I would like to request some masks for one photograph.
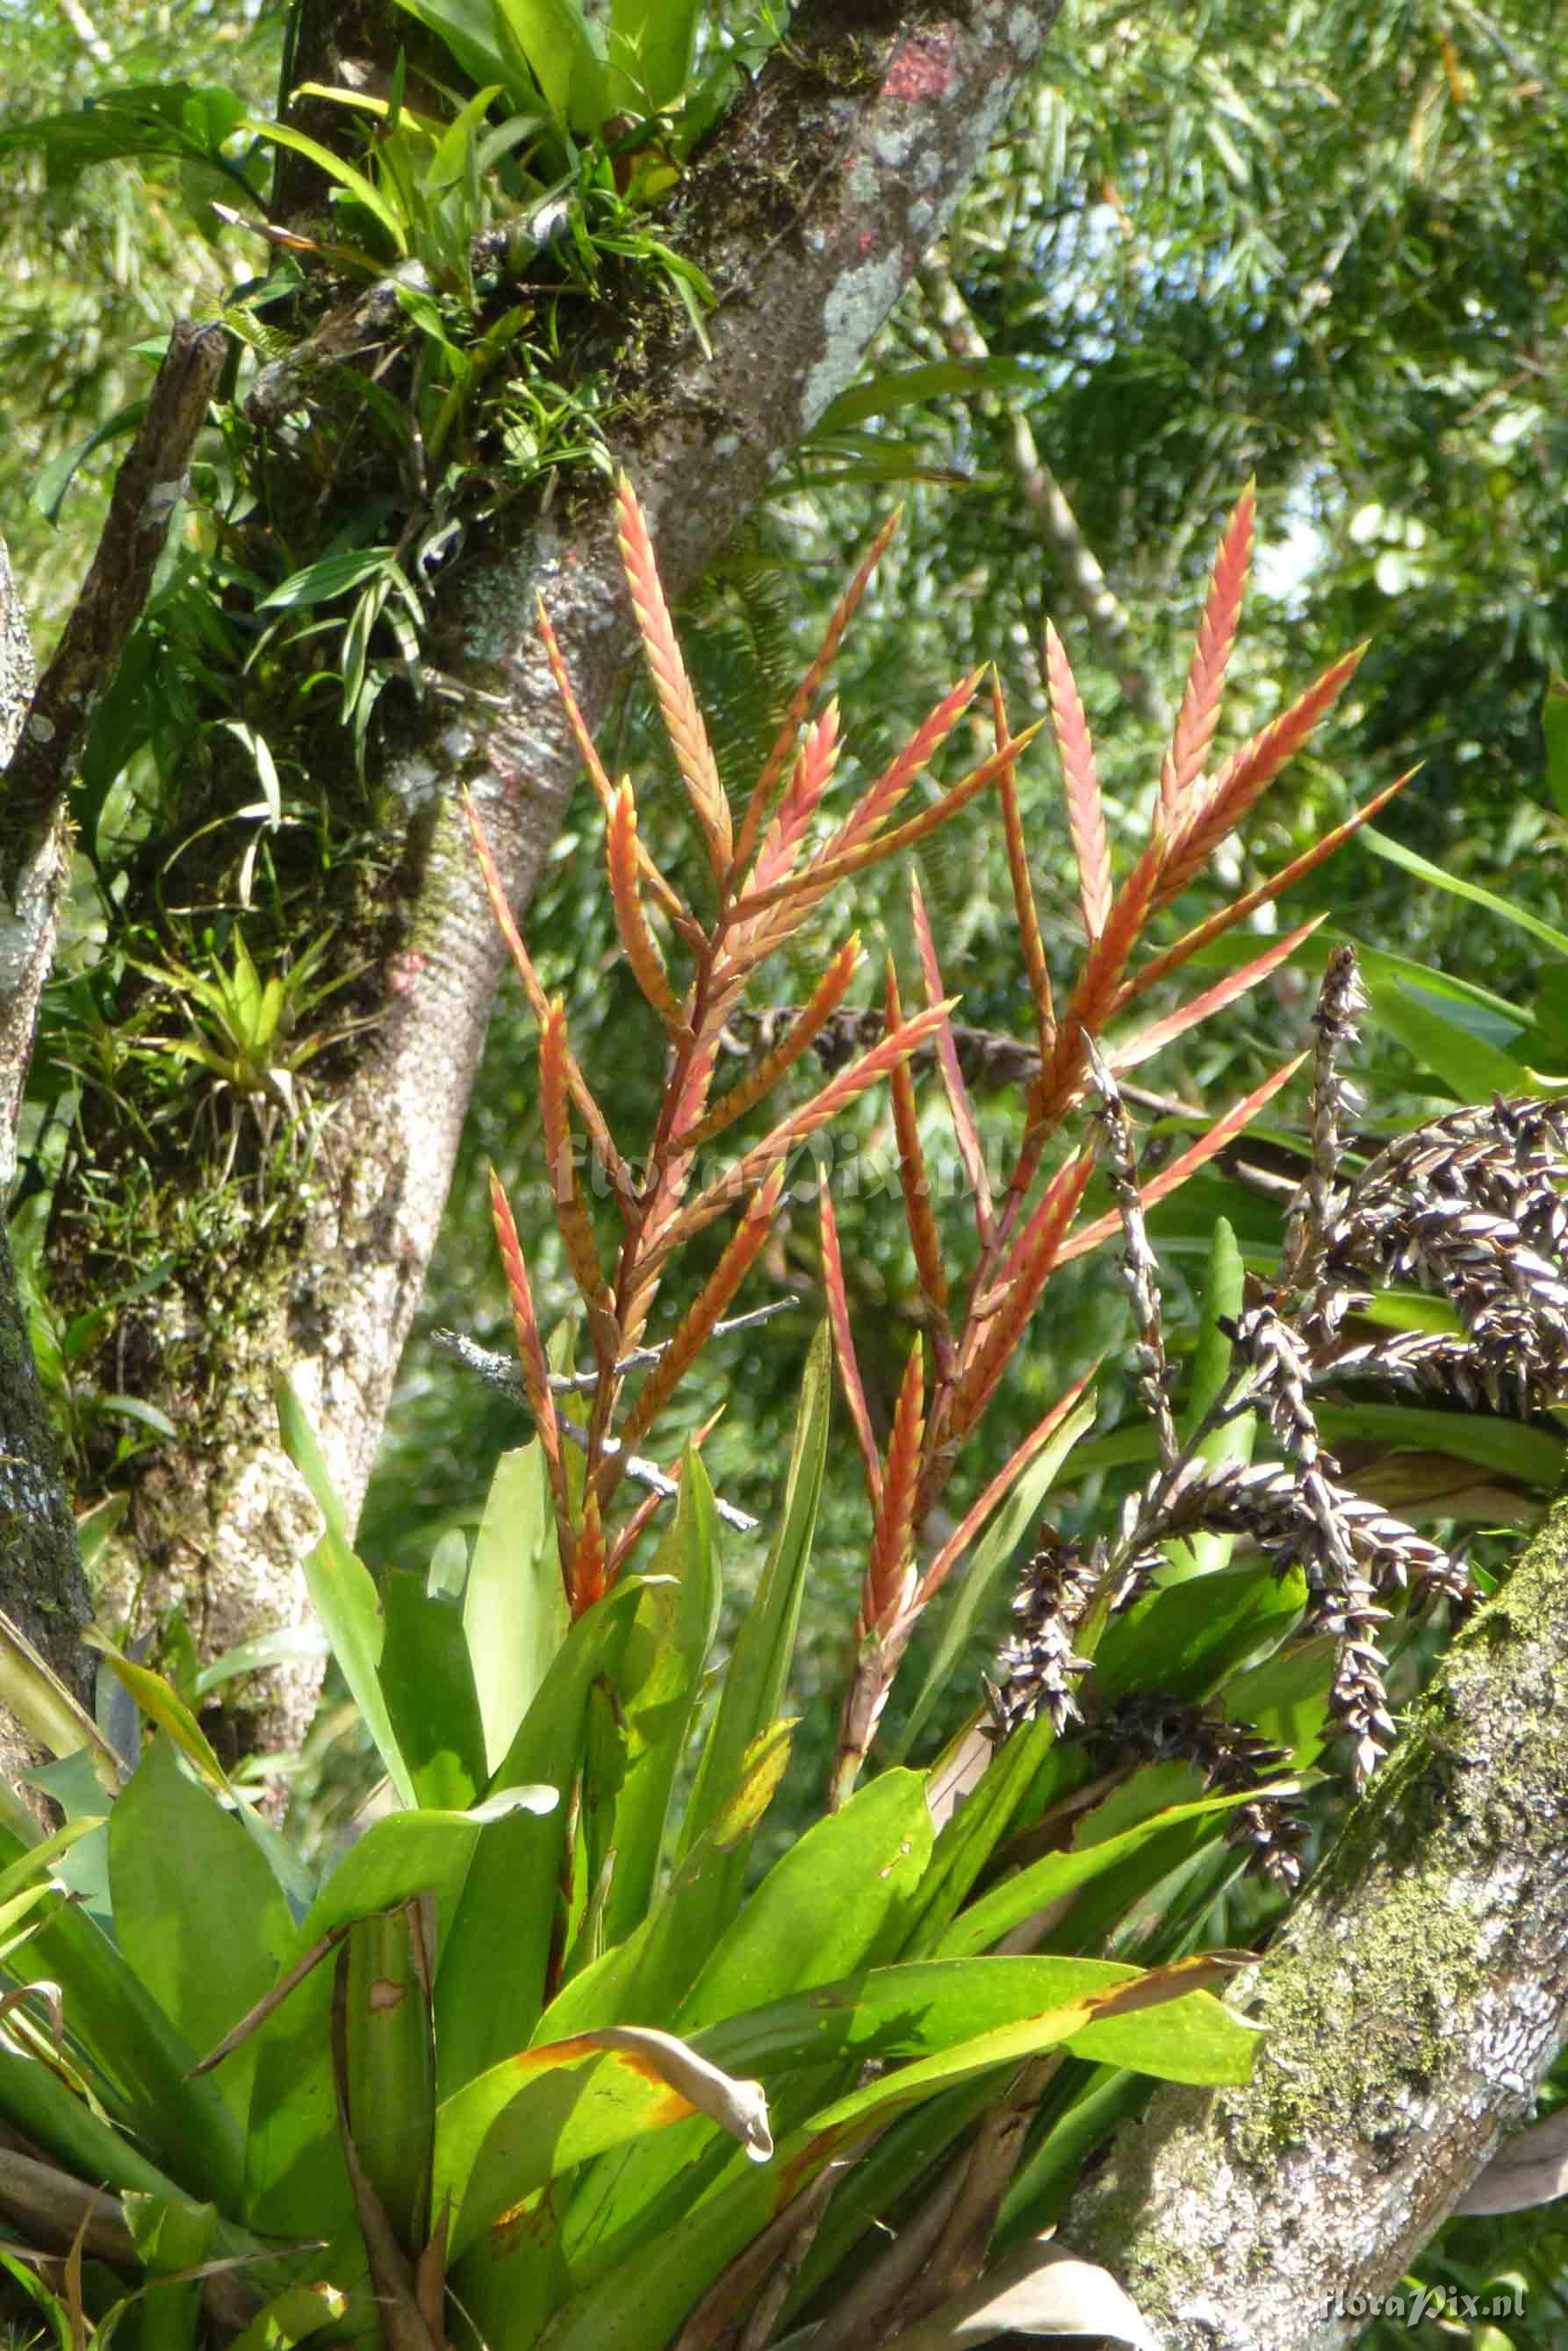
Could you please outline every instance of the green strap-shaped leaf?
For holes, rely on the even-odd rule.
[[[1064,1896],[1114,1870],[1122,1862],[1173,1830],[1223,1813],[1253,1800],[1256,1791],[1245,1791],[1166,1806],[1128,1830],[1085,1847],[1052,1853],[1019,1871],[959,1913],[940,1941],[937,1955],[950,1958],[986,1952],[1023,1920]]]
[[[528,2043],[539,2018],[551,1940],[558,1931],[564,1812],[539,1818],[519,1813],[494,1823],[475,1854],[451,1928],[442,1944],[436,1991],[438,2085],[443,2097]],[[569,1792],[577,1781],[582,1760],[589,1688],[597,1678],[612,1676],[644,1588],[643,1579],[627,1578],[577,1622],[539,1688],[493,1783],[496,1790],[538,1782]]]
[[[463,1811],[477,1800],[487,1783],[483,1725],[461,1611],[453,1601],[427,1595],[423,1578],[412,1573],[389,1573],[381,1595],[386,1631],[377,1674],[392,1726],[420,1804],[434,1810]]]
[[[329,1955],[298,1983],[257,2031],[256,2073],[246,2141],[247,2216],[253,2226],[278,2234],[319,2237],[352,2225],[353,2204],[340,2150],[329,2032],[333,1966]],[[287,1970],[316,1951],[335,1929],[425,1895],[433,1913],[438,1950],[450,1927],[476,1850],[510,1823],[506,1819],[486,1826],[469,1814],[407,1811],[378,1821],[344,1855],[298,1927],[284,1959]],[[505,1975],[505,1952],[496,1953],[496,1970]]]
[[[1258,1661],[1279,1647],[1301,1621],[1308,1598],[1304,1573],[1298,1564],[1279,1574],[1267,1563],[1195,1575],[1151,1593],[1107,1628],[1096,1653],[1092,1679],[1095,1695],[1108,1702],[1136,1690],[1154,1690],[1186,1702],[1204,1699],[1242,1665]]]
[[[279,1375],[274,1390],[284,1447],[325,1516],[327,1529],[304,1562],[305,1582],[339,1666],[402,1803],[412,1808],[417,1802],[413,1778],[394,1734],[377,1674],[386,1630],[373,1579],[349,1545],[346,1514],[333,1487],[307,1414],[286,1374]]]
[[[98,1922],[75,1907],[64,1908],[29,1938],[25,1955],[27,1977],[50,1979],[60,1987],[68,2030],[89,2063],[119,2094],[147,2152],[181,2188],[212,2195],[226,2210],[236,2210],[243,2168],[243,2144],[235,2119],[210,2084],[187,2078],[200,2053],[179,2031]],[[0,1866],[20,1862],[29,1850],[20,1840],[0,1827]]]
[[[651,1981],[641,1976],[627,1999],[626,2013],[635,2021],[653,2016],[672,2020],[684,2038],[787,1995],[894,1958],[903,1941],[931,1854],[932,1834],[923,1775],[894,1769],[861,1789],[840,1812],[819,1821],[774,1865],[711,1955],[682,1949],[663,1954],[670,1971]],[[594,2218],[580,2231],[577,2258],[635,2225],[689,2158],[690,2150],[672,2135],[632,2146],[596,2172]],[[776,2126],[791,2129],[803,2102],[780,2105]],[[682,2000],[676,1983],[691,1983]]]
[[[1047,2049],[1068,2043],[1083,2053],[1168,2078],[1191,2083],[1235,2085],[1249,2080],[1260,2033],[1203,1989],[1182,1990],[1185,1981],[1207,1982],[1217,1973],[1206,1960],[1190,1960],[1146,1972],[1135,1970],[1124,1984],[1083,1990],[1056,2005],[971,2034],[937,2053],[883,2074],[816,2112],[805,2127],[819,2132],[861,2124],[995,2067],[1012,2066]]]
[[[182,1770],[170,1737],[155,1737],[109,1818],[109,1862],[116,1937],[124,1958],[194,2049],[203,2053],[222,2038],[273,1983],[294,1937],[293,1918],[266,1860],[237,1818]],[[244,2120],[255,2054],[246,2050],[238,2054],[218,2085],[238,2118]]]
[[[1231,1371],[1231,1345],[1220,1323],[1234,1321],[1242,1311],[1245,1270],[1235,1230],[1222,1216],[1215,1220],[1207,1271],[1201,1322],[1194,1352],[1187,1400],[1178,1432],[1185,1443],[1190,1440],[1225,1386]],[[1235,1541],[1228,1534],[1200,1533],[1166,1546],[1166,1566],[1158,1579],[1163,1584],[1228,1565]],[[1250,1412],[1238,1414],[1208,1431],[1198,1447],[1199,1458],[1212,1467],[1251,1462],[1257,1421]]]
[[[1568,956],[1568,935],[1524,907],[1429,862],[1402,843],[1371,827],[1363,828],[1360,840],[1379,857],[1449,894],[1500,916],[1563,956]],[[1550,717],[1554,712],[1554,695],[1562,692],[1562,681],[1554,679],[1546,707]],[[1560,705],[1568,712],[1568,702]]]
[[[508,2225],[497,2232],[496,2258],[503,2256],[512,2217],[524,2199],[562,2173],[597,2155],[701,2113],[738,2140],[755,2161],[771,2156],[766,2103],[756,2082],[738,2080],[687,2043],[658,2031],[611,2027],[523,2052],[472,2082],[442,2105],[437,2117],[434,2201],[452,2198],[451,2255],[458,2259],[499,2220]]]
[[[542,1448],[537,1439],[502,1456],[495,1473],[471,1560],[464,1597],[464,1622],[485,1729],[487,1766],[493,1772],[502,1762],[531,1701],[567,1635],[569,1619]]]
[[[853,2071],[870,2061],[936,2058],[971,2040],[1074,2007],[1086,2011],[1082,2046],[1113,2061],[1195,2082],[1236,2082],[1249,2077],[1255,2032],[1203,1991],[1133,2013],[1086,2015],[1109,1995],[1151,1980],[1142,1969],[1111,1961],[1067,1957],[983,1957],[891,1965],[810,1990],[708,2028],[693,2038],[701,2053],[729,2072],[764,2071],[775,2078],[784,2067],[841,2064]]]
[[[694,1453],[687,1451],[675,1517],[664,1538],[613,1675],[591,1695],[583,1802],[587,1881],[593,1886],[608,1869],[608,1886],[599,1923],[604,1943],[613,1948],[632,1933],[648,1913],[662,1853],[671,1789],[685,1748],[711,1642],[716,1631],[720,1599],[716,1553],[717,1521],[706,1473]]]
[[[683,1829],[679,1851],[685,1855],[719,1814],[739,1781],[743,1759],[756,1736],[779,1717],[792,1657],[821,1494],[832,1390],[831,1341],[825,1322],[813,1339],[807,1360],[779,1523],[753,1603],[737,1633],[720,1701],[702,1756]],[[735,1909],[750,1845],[747,1839],[736,1845],[727,1866],[713,1873],[706,1933],[710,1944]]]

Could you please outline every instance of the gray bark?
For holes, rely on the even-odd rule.
[[[92,1681],[89,1658],[78,1637],[91,1614],[78,1554],[74,1521],[67,1500],[15,1275],[3,1214],[14,1140],[12,1115],[0,1116],[0,1605],[78,1696],[88,1699]],[[34,680],[30,639],[22,605],[14,587],[4,541],[0,539],[0,766],[9,758],[31,698]],[[6,1714],[0,1710],[0,1772],[11,1779],[39,1759]],[[36,992],[26,1016],[26,1036],[16,1033],[21,1063],[16,1079],[18,1092],[37,1002]],[[26,931],[32,926],[25,905],[5,914]],[[47,873],[39,885],[52,904],[52,882]],[[0,918],[0,938],[11,936],[6,919]]]
[[[277,1370],[291,1368],[350,1517],[361,1505],[405,1334],[423,1282],[502,959],[455,800],[460,784],[473,789],[514,905],[526,906],[576,778],[576,761],[534,633],[535,596],[546,598],[590,726],[601,719],[632,639],[605,485],[594,480],[498,532],[486,555],[456,580],[431,645],[441,670],[503,697],[508,774],[490,764],[492,720],[448,708],[410,730],[376,778],[400,811],[406,922],[378,980],[374,1040],[346,1082],[317,1091],[332,1113],[298,1235],[265,1266],[215,1267],[206,1290],[138,1306],[146,1389],[190,1434],[140,1468],[120,1562],[121,1589],[152,1610],[178,1599],[207,1656],[304,1613],[299,1565],[316,1521],[277,1447],[270,1389]],[[627,338],[624,462],[643,500],[668,587],[677,594],[720,549],[778,465],[852,377],[872,339],[946,220],[1044,40],[1058,0],[978,0],[949,12],[819,2],[800,11],[780,47],[691,168],[661,223],[661,235],[706,271],[717,290],[709,358],[654,287]],[[289,1743],[308,1719],[314,1682],[276,1680],[257,1739]],[[198,1412],[192,1410],[190,1364],[199,1350],[209,1368]],[[347,31],[373,41],[379,19],[371,6]],[[322,28],[307,19],[300,34],[314,63]],[[163,1365],[186,1364],[184,1393]]]
[[[1243,2001],[1270,2032],[1249,2088],[1221,2093],[1163,2090],[1069,2210],[1060,2241],[1112,2270],[1171,2351],[1338,2351],[1365,2328],[1368,2296],[1386,2295],[1531,2104],[1568,2024],[1568,1502],[1558,1501],[1500,1593],[1453,1644],[1399,1747],[1357,1807]]]

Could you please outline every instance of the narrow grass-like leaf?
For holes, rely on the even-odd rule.
[[[1524,907],[1426,860],[1402,843],[1370,829],[1362,836],[1366,846],[1379,857],[1449,894],[1498,915],[1561,956],[1568,957],[1568,934],[1546,922]]]
[[[400,259],[406,256],[408,247],[406,225],[367,177],[319,141],[278,121],[245,120],[235,127],[270,144],[285,147],[298,153],[342,187],[382,227]]]

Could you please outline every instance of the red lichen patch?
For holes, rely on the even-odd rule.
[[[951,26],[914,33],[894,57],[884,85],[884,95],[913,103],[923,103],[946,97],[957,77],[956,42]]]

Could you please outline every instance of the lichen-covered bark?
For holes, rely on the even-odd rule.
[[[299,1562],[313,1520],[273,1436],[268,1388],[277,1369],[292,1368],[350,1512],[361,1499],[404,1336],[422,1286],[502,960],[455,802],[459,784],[475,790],[513,903],[527,904],[576,777],[576,762],[533,632],[536,596],[546,598],[591,726],[599,720],[631,642],[606,486],[597,480],[570,487],[547,512],[504,523],[483,556],[456,576],[431,646],[441,669],[504,696],[515,776],[497,774],[477,717],[436,714],[385,758],[377,779],[400,814],[397,855],[407,920],[380,977],[375,1040],[340,1091],[316,1090],[334,1112],[290,1247],[244,1271],[220,1268],[199,1312],[223,1332],[198,1403],[160,1386],[159,1362],[190,1358],[195,1332],[154,1327],[147,1389],[191,1435],[141,1470],[120,1575],[147,1607],[180,1598],[207,1654],[303,1613]],[[973,172],[1047,33],[1058,0],[974,0],[949,11],[816,0],[688,172],[660,232],[715,283],[709,357],[658,286],[633,288],[622,348],[621,450],[649,513],[666,582],[678,592],[721,548],[771,473],[841,389]],[[287,1740],[303,1728],[311,1694],[308,1678],[276,1686],[259,1736]],[[330,12],[313,6],[302,28],[313,61],[332,54]],[[143,1310],[150,1325],[191,1318],[190,1299]],[[380,21],[374,7],[356,8],[350,29],[361,47]]]
[[[89,1705],[93,1679],[89,1655],[78,1639],[91,1614],[72,1517],[61,1479],[58,1458],[30,1348],[4,1223],[0,1220],[0,1607],[79,1698]],[[9,1779],[38,1759],[0,1708],[0,1773]]]
[[[69,1685],[84,1698],[92,1686],[89,1661],[78,1638],[90,1614],[71,1513],[66,1498],[16,1280],[4,1217],[0,1213],[0,1606]],[[0,539],[0,768],[10,756],[33,690],[34,675],[29,633]],[[19,930],[30,937],[33,927],[25,889],[23,905],[0,914],[0,1004],[20,1007],[26,997],[26,970],[5,966]],[[15,1055],[17,1089],[30,1043],[37,991],[8,1038],[0,1018],[0,1070],[8,1067],[7,1046]],[[0,1772],[10,1778],[39,1759],[0,1711]],[[12,1166],[14,1104],[0,1088],[0,1210],[4,1206]],[[52,880],[45,876],[41,886],[52,906]],[[23,967],[37,951],[29,946],[20,954]]]
[[[1522,2119],[1568,2026],[1568,1503],[1559,1501],[1497,1597],[1455,1642],[1395,1755],[1375,1779],[1245,1998],[1269,2032],[1249,2088],[1217,2094],[1164,2091],[1063,2220],[1061,2241],[1111,2268],[1173,2351],[1321,2351],[1352,2343],[1366,2325],[1367,2296],[1386,2294],[1452,2208],[1505,2130]]]

